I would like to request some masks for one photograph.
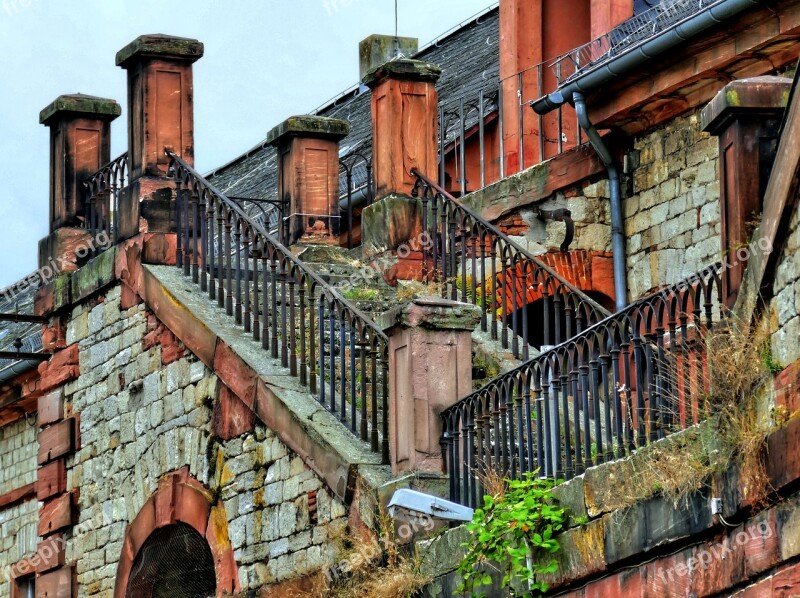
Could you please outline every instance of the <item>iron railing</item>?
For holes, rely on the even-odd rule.
[[[589,69],[595,67],[632,49],[675,26],[686,19],[722,1],[723,0],[663,0],[654,6],[625,21],[607,33],[550,61],[548,66],[556,77],[556,83],[559,87]]]
[[[366,207],[374,201],[374,190],[372,169],[373,167],[371,154],[355,151],[341,158],[339,162],[340,201],[345,201],[344,211],[346,212],[347,244],[348,249],[352,249],[354,245],[353,239],[354,211],[357,207]]]
[[[105,233],[108,237],[109,245],[119,241],[119,220],[118,222],[120,192],[128,183],[128,156],[126,152],[102,167],[83,183],[85,191],[85,202],[83,227],[92,233],[95,238],[99,235]],[[91,251],[97,254],[101,249],[100,244],[93,244]]]
[[[277,359],[347,427],[388,463],[388,339],[372,320],[346,300],[332,287],[306,266],[262,226],[176,155],[170,152],[170,172],[177,184],[178,214],[177,266],[188,276],[257,341],[272,358]]]
[[[728,317],[722,303],[720,265],[710,266],[687,280],[642,299],[498,378],[443,412],[442,450],[450,477],[450,498],[474,507],[483,496],[482,473],[490,470],[515,479],[538,469],[540,477],[571,479],[591,466],[628,455],[637,448],[700,421],[706,414],[703,398],[708,390],[708,365],[704,342],[707,331]]]
[[[442,284],[442,296],[478,305],[482,308],[481,329],[490,332],[493,339],[500,339],[504,348],[510,348],[516,358],[529,359],[529,345],[538,349],[565,341],[609,315],[607,310],[481,217],[462,204],[442,188],[417,170],[411,170],[416,179],[412,194],[422,200],[422,275],[424,279]],[[538,310],[530,312],[532,304]]]
[[[480,90],[439,103],[439,144],[440,164],[438,184],[455,195],[461,196],[581,145],[584,141],[574,108],[568,104],[563,105],[546,115],[538,115],[531,110],[529,104],[556,88],[556,80],[547,67],[549,63],[541,63],[511,76],[492,83]]]

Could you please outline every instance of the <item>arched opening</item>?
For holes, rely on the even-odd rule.
[[[156,529],[145,541],[134,560],[125,594],[126,598],[204,598],[216,595],[216,579],[214,561],[208,542],[191,526],[181,523]]]

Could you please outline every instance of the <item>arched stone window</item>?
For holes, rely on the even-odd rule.
[[[189,525],[179,523],[155,530],[145,542],[137,555],[132,567],[126,591],[126,598],[194,598],[213,597],[216,592],[216,578],[212,554],[207,541]]]
[[[225,508],[221,501],[214,501],[211,492],[188,474],[188,467],[161,477],[157,490],[148,500],[127,528],[115,584],[114,598],[192,598],[229,595],[240,590],[236,564],[228,537]]]

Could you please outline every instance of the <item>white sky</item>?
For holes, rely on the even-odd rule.
[[[124,112],[112,125],[112,158],[127,149],[125,71],[113,65],[116,52],[140,34],[161,33],[197,38],[205,44],[205,56],[195,64],[195,156],[197,168],[203,173],[232,159],[260,141],[269,129],[290,115],[306,113],[358,81],[358,42],[371,33],[394,33],[394,0],[231,0],[227,2],[204,0],[0,0],[0,218],[5,234],[0,234],[0,289],[36,270],[38,241],[48,233],[48,129],[38,123],[38,112],[60,94],[81,93],[117,99]],[[399,0],[399,35],[417,37],[423,45],[491,4],[492,0]]]

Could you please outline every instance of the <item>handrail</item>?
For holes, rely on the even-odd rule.
[[[698,422],[705,415],[702,397],[708,389],[708,368],[704,340],[706,332],[729,316],[721,298],[721,264],[712,265],[683,281],[645,297],[497,378],[441,413],[444,431],[441,441],[451,479],[451,499],[475,506],[482,493],[479,470],[492,469],[507,477],[520,477],[537,469],[542,477],[571,479],[593,465],[628,455],[637,448]]]
[[[543,346],[562,343],[591,324],[607,317],[610,312],[483,218],[455,198],[439,185],[416,169],[410,172],[417,179],[411,195],[422,199],[422,227],[428,242],[422,244],[423,262],[423,276],[444,284],[443,294],[455,300],[469,301],[484,308],[481,326],[485,332],[489,327],[487,315],[491,315],[491,337],[498,339],[498,323],[502,328],[499,335],[505,348],[509,348],[509,324],[512,339],[510,345],[515,357],[525,359],[529,357],[528,345]],[[535,322],[529,318],[528,306],[538,300],[542,300],[542,328],[539,335],[530,329]]]
[[[388,338],[374,322],[307,266],[240,207],[175,154],[167,151],[170,161],[169,171],[177,183],[178,217],[177,266],[214,300],[266,350],[314,393],[318,395],[318,400],[355,434],[371,445],[371,450],[382,455],[383,462],[388,464]]]
[[[85,190],[85,209],[83,227],[96,235],[103,233],[108,235],[108,244],[98,244],[108,246],[119,241],[118,219],[119,207],[119,193],[128,183],[128,153],[125,152],[102,167],[82,183]],[[103,248],[93,243],[91,250],[96,253]]]

